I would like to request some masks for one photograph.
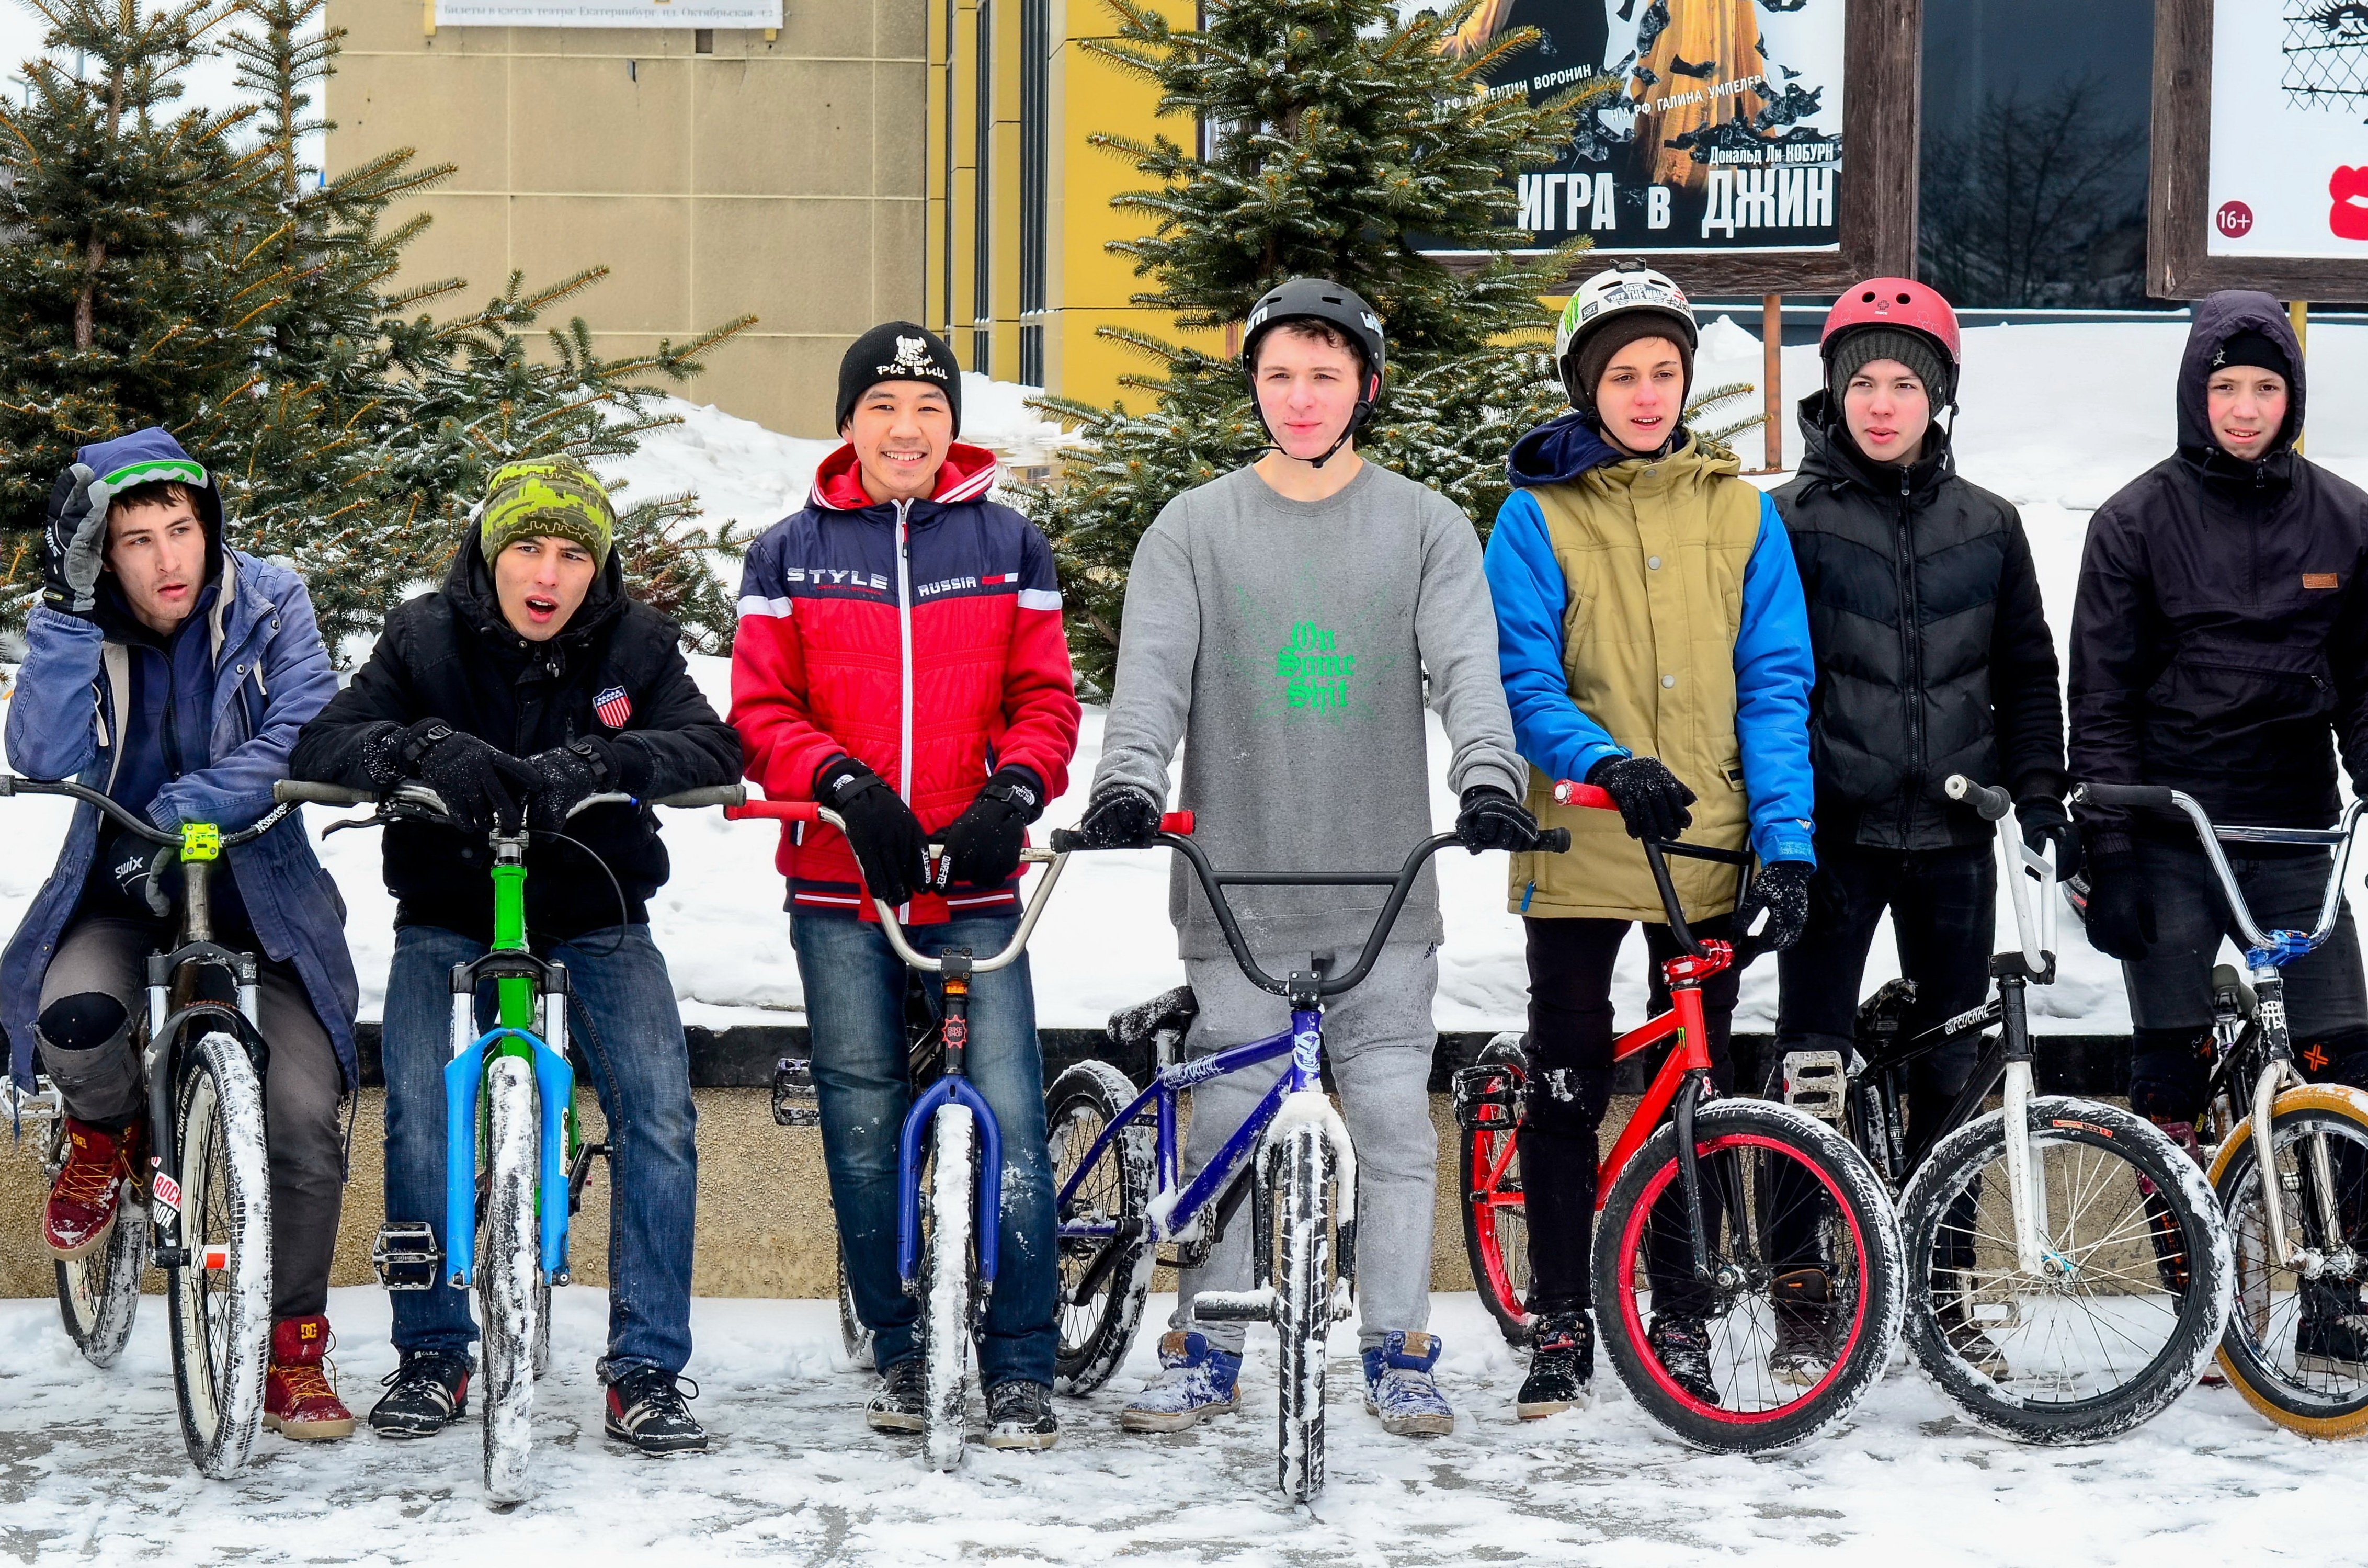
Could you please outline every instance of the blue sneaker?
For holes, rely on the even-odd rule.
[[[1212,1346],[1202,1334],[1173,1330],[1162,1336],[1158,1351],[1162,1374],[1120,1414],[1121,1429],[1137,1432],[1171,1432],[1186,1430],[1203,1418],[1238,1411],[1238,1376],[1242,1358]]]
[[[1437,1387],[1431,1372],[1442,1347],[1439,1337],[1423,1332],[1390,1331],[1382,1345],[1363,1351],[1362,1361],[1367,1387],[1365,1407],[1379,1416],[1383,1431],[1397,1436],[1436,1436],[1452,1432],[1455,1413]]]

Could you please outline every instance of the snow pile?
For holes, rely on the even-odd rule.
[[[704,526],[713,528],[736,521],[746,534],[756,534],[804,506],[816,467],[837,443],[780,435],[749,420],[677,398],[663,397],[652,401],[651,413],[682,420],[644,436],[634,457],[598,463],[604,481],[621,490],[620,501],[631,503],[686,493],[698,494]]]

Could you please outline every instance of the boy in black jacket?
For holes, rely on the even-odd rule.
[[[669,873],[652,812],[615,802],[567,816],[587,795],[620,791],[644,799],[737,780],[740,744],[693,684],[672,622],[627,596],[613,544],[614,514],[596,477],[570,459],[515,462],[501,468],[441,589],[393,610],[367,665],[301,733],[290,763],[293,777],[381,791],[410,780],[434,788],[464,830],[404,823],[385,829],[384,878],[398,900],[396,945],[384,1010],[386,1215],[441,1229],[447,1137],[442,1068],[450,1051],[450,971],[485,953],[492,938],[488,832],[497,823],[564,832],[573,844],[538,833],[527,852],[527,926],[535,950],[567,965],[572,984],[571,1029],[611,1132],[611,1301],[607,1432],[650,1453],[704,1448],[705,1437],[676,1386],[688,1357],[696,1164],[686,1045],[666,967],[648,931],[646,903]],[[474,1330],[462,1292],[438,1290],[392,1296],[399,1371],[369,1420],[383,1437],[427,1437],[463,1413]]]

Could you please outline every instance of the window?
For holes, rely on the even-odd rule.
[[[972,369],[983,374],[991,373],[992,323],[991,265],[993,233],[991,219],[991,178],[993,129],[992,19],[991,0],[980,0],[975,15],[974,165]]]
[[[1043,334],[1047,304],[1048,234],[1050,0],[1021,0],[1019,212],[1019,380],[1028,385],[1043,385]]]

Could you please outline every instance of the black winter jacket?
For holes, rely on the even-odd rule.
[[[586,735],[609,740],[624,791],[646,799],[739,779],[741,744],[693,683],[672,621],[627,597],[614,551],[569,625],[541,644],[520,638],[503,619],[475,528],[471,528],[440,591],[405,602],[390,614],[371,656],[353,679],[301,733],[289,763],[293,778],[371,789],[364,750],[374,734],[433,716],[520,758]],[[650,809],[616,804],[589,808],[566,829],[583,849],[539,835],[529,846],[526,894],[529,932],[540,943],[647,917],[645,901],[669,876],[669,863]],[[442,827],[401,823],[384,829],[384,881],[399,902],[396,925],[431,925],[490,940],[493,899],[487,844]],[[630,710],[615,726],[596,713],[596,699],[620,688]],[[586,850],[606,860],[620,892]]]
[[[2071,764],[2075,779],[2166,785],[2189,792],[2220,823],[2323,828],[2338,814],[2333,743],[2339,743],[2356,788],[2368,778],[2368,494],[2291,450],[2303,421],[2305,386],[2301,356],[2283,311],[2268,295],[2226,290],[2198,305],[2176,388],[2180,450],[2114,494],[2093,517],[2088,531],[2072,629],[2070,684]],[[2249,327],[2278,341],[2295,367],[2286,424],[2263,460],[2244,463],[2219,449],[2209,429],[2205,392],[2213,356],[2230,336]],[[2090,830],[2107,837],[2130,828],[2192,842],[2189,826],[2088,808]]]
[[[1952,773],[2006,787],[2019,799],[2064,793],[2063,718],[2057,662],[2027,540],[2013,506],[1956,475],[1947,434],[1934,426],[1926,453],[1907,469],[1864,460],[1822,391],[1799,405],[1806,451],[1797,478],[1772,494],[1791,538],[1807,606],[1817,672],[1810,719],[1819,836],[1881,849],[1911,850],[1986,842],[1993,830],[1970,809],[1947,801],[1941,787]]]

